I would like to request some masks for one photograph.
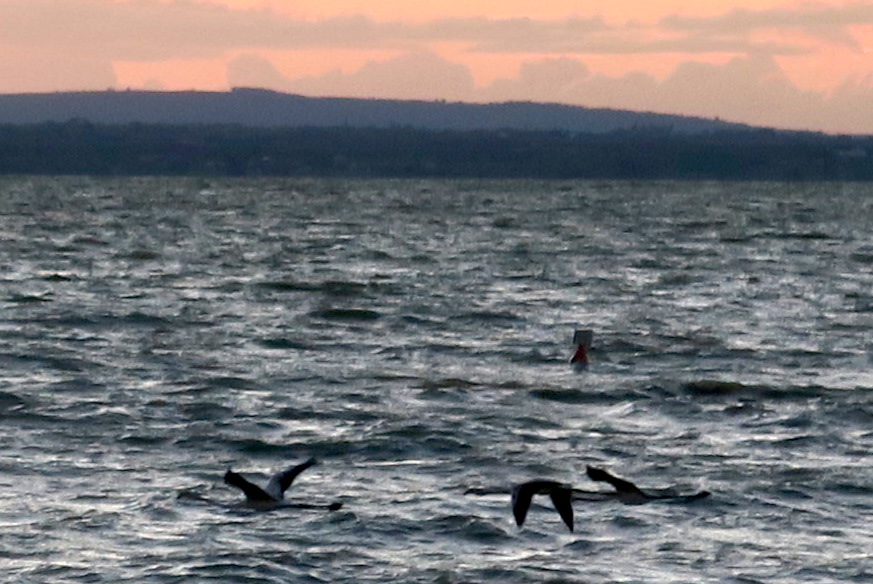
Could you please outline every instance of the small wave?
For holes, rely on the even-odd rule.
[[[405,314],[400,316],[400,321],[407,325],[419,328],[437,328],[441,329],[445,328],[445,323],[442,319],[425,317],[420,315],[412,314]]]
[[[196,397],[203,394],[221,392],[226,389],[239,390],[255,390],[261,388],[255,381],[240,377],[232,376],[217,376],[201,379],[185,380],[176,384],[176,389],[167,392],[167,395]]]
[[[507,380],[497,383],[493,384],[493,388],[504,390],[508,390],[512,391],[517,390],[522,390],[528,388],[530,384],[517,380]]]
[[[846,295],[847,300],[853,301],[854,311],[861,313],[873,312],[873,296],[862,294],[855,293]]]
[[[349,444],[349,450],[363,457],[375,460],[397,460],[411,457],[418,458],[435,458],[456,457],[474,449],[470,443],[456,436],[455,432],[447,430],[441,431],[422,425],[410,425],[372,434],[365,441]]]
[[[339,420],[355,422],[372,422],[381,420],[383,417],[379,412],[372,412],[356,407],[340,411],[332,410],[323,411],[315,408],[303,408],[288,406],[278,410],[275,414],[275,418],[279,420],[289,420],[310,422],[314,420],[329,420],[327,421]]]
[[[685,391],[694,395],[712,396],[713,395],[730,395],[744,392],[748,387],[738,382],[711,380],[700,380],[686,383],[683,387]]]
[[[550,354],[537,349],[533,349],[520,353],[507,353],[501,352],[496,354],[496,358],[505,358],[515,363],[528,364],[532,364],[536,365],[543,364],[566,363],[568,358],[563,354],[557,355],[553,353]]]
[[[650,527],[650,522],[643,519],[644,518],[618,514],[609,521],[615,526],[621,528],[634,529],[641,529]]]
[[[474,381],[458,378],[441,378],[443,379],[429,380],[423,380],[419,386],[421,389],[428,390],[453,389],[469,389],[481,386],[482,384]]]
[[[848,494],[846,495],[869,497],[873,492],[873,487],[867,484],[860,484],[842,481],[831,486],[830,490],[839,494]]]
[[[51,302],[54,300],[51,293],[45,293],[43,294],[14,294],[6,298],[6,302],[17,304],[34,304]]]
[[[300,351],[313,349],[308,344],[283,337],[273,337],[257,340],[258,344],[268,349],[281,350],[298,350]]]
[[[384,285],[373,283],[365,283],[349,280],[329,280],[317,282],[290,280],[284,279],[280,280],[270,280],[256,283],[254,287],[268,292],[285,293],[306,292],[323,294],[327,296],[349,298],[359,297],[369,292],[380,293],[386,291],[381,289]]]
[[[78,408],[70,408],[62,413],[64,419],[84,428],[98,429],[119,428],[125,428],[134,425],[136,421],[135,417],[123,409],[106,405],[90,404],[83,404],[83,406]],[[73,410],[87,410],[80,414]],[[96,405],[96,412],[94,409]]]
[[[185,404],[180,407],[181,412],[187,416],[190,421],[211,421],[231,419],[235,413],[234,409],[221,404],[210,402],[201,402]]]
[[[524,320],[521,316],[509,311],[486,311],[472,311],[459,314],[453,317],[452,320],[464,322],[465,321],[476,323],[500,324],[504,323],[508,325],[514,323]]]
[[[8,415],[10,412],[14,412],[22,410],[26,407],[27,404],[25,400],[16,394],[4,392],[0,391],[0,410],[4,415]]]
[[[835,235],[821,231],[803,231],[799,229],[797,230],[785,231],[769,230],[761,232],[758,237],[764,239],[811,241],[819,241],[831,239],[835,239]]]
[[[139,262],[160,260],[161,254],[158,252],[153,250],[142,248],[138,248],[121,255],[120,257]]]
[[[79,328],[83,329],[98,328],[101,323],[99,317],[95,316],[86,316],[79,314],[64,314],[66,315],[53,316],[37,319],[33,319],[32,321],[48,328]]]
[[[116,317],[115,320],[122,325],[126,325],[152,327],[171,327],[173,322],[163,317],[136,311],[130,313]],[[107,317],[107,320],[112,320],[112,317]]]
[[[806,434],[805,435],[793,436],[787,437],[772,441],[770,444],[774,447],[784,447],[793,451],[795,449],[807,446],[815,446],[823,443],[827,443],[827,441],[818,436]]]
[[[54,272],[44,275],[41,279],[48,282],[68,282],[73,281],[77,278],[71,274],[65,273]]]
[[[720,236],[719,241],[724,243],[735,244],[740,244],[749,243],[754,241],[754,235],[747,233],[725,233]]]
[[[485,543],[511,539],[510,535],[503,529],[491,522],[477,517],[466,515],[449,515],[432,518],[426,521],[427,531],[437,533],[471,541]]]
[[[589,552],[593,550],[596,546],[594,542],[588,539],[580,538],[581,539],[576,539],[572,542],[564,546],[564,550],[569,550],[577,552]]]
[[[315,317],[330,320],[357,321],[369,321],[376,320],[382,317],[381,313],[373,310],[363,309],[335,308],[314,311],[311,315]]]
[[[90,370],[97,366],[93,363],[80,358],[72,357],[56,356],[33,353],[23,354],[10,356],[21,364],[34,363],[46,366],[55,370],[66,372],[79,373]]]
[[[675,224],[677,228],[689,231],[695,233],[706,230],[713,230],[729,226],[728,220],[715,218],[713,219],[692,219],[679,221]]]
[[[123,444],[129,447],[136,448],[159,447],[170,442],[170,440],[167,436],[155,435],[133,434],[124,434],[116,439],[116,442]]]
[[[100,313],[87,315],[79,314],[68,314],[40,319],[34,321],[48,327],[89,329],[110,329],[118,327],[152,327],[157,328],[172,327],[174,323],[167,318],[138,311],[134,311],[126,314]]]
[[[682,287],[690,285],[701,278],[698,276],[693,276],[685,272],[668,272],[659,277],[658,284],[663,287]]]
[[[222,389],[226,388],[233,389],[251,389],[255,386],[254,382],[248,379],[234,376],[220,376],[218,377],[214,377],[204,380],[204,385],[210,388],[215,388]]]
[[[763,385],[748,385],[733,381],[709,380],[705,379],[683,383],[681,390],[692,395],[704,397],[709,396],[726,396],[741,395],[753,398],[780,399],[807,399],[819,397],[831,391],[844,391],[838,389],[833,390],[819,385],[782,387]]]
[[[282,456],[286,456],[295,449],[287,444],[276,444],[259,439],[247,438],[240,438],[226,440],[226,445],[246,455],[263,455],[272,457],[281,460]]]
[[[849,255],[851,260],[859,263],[868,265],[873,263],[873,252],[866,252],[855,252]]]
[[[492,226],[498,229],[514,229],[519,227],[519,222],[516,217],[508,216],[499,216],[493,219]]]
[[[303,282],[283,280],[259,283],[258,286],[267,289],[280,292],[292,292],[296,291],[321,292],[329,295],[346,297],[351,296],[358,296],[367,289],[367,285],[358,282],[338,280],[330,280],[322,282]]]
[[[78,236],[74,236],[69,243],[79,246],[104,247],[112,246],[111,242],[106,239],[97,236],[89,235],[82,235]]]
[[[410,256],[407,261],[413,264],[418,265],[439,264],[439,257],[435,255],[423,253],[418,253]]]
[[[585,391],[577,389],[562,389],[548,388],[529,391],[529,395],[538,399],[560,403],[571,404],[585,404],[608,403],[639,399],[644,396],[636,392],[597,392]]]
[[[285,280],[273,281],[259,282],[254,285],[256,288],[274,292],[289,292],[312,291],[316,289],[315,285],[309,283]]]

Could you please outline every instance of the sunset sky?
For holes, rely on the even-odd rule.
[[[613,0],[145,0],[0,0],[0,93],[115,89],[222,90],[237,86],[260,87],[311,95],[490,101],[525,100],[706,116],[775,127],[873,134],[873,2],[828,0],[817,2],[773,0]]]

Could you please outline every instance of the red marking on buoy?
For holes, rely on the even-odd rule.
[[[573,344],[577,347],[575,353],[569,362],[574,365],[578,369],[583,369],[587,368],[589,362],[588,357],[588,350],[590,349],[593,339],[593,330],[589,329],[578,329],[574,331]]]
[[[577,349],[570,361],[570,363],[575,364],[583,364],[587,365],[589,361],[588,362],[587,347],[583,344],[579,344]]]

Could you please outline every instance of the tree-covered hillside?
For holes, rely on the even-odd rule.
[[[264,175],[490,177],[770,180],[873,180],[873,138],[837,137],[817,134],[743,130],[680,135],[664,129],[639,128],[602,133],[508,130],[440,131],[406,128],[360,128],[342,127],[262,128],[222,125],[177,126],[136,124],[106,125],[74,120],[64,123],[21,125],[0,125],[0,174],[92,174],[133,175],[146,174],[247,176]]]

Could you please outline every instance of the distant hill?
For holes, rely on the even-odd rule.
[[[78,119],[103,124],[125,124],[134,123],[179,125],[202,124],[226,124],[265,128],[318,127],[392,128],[401,127],[432,130],[497,130],[504,129],[546,131],[557,130],[586,133],[602,133],[635,128],[661,129],[681,134],[694,134],[728,130],[750,129],[748,126],[701,118],[620,110],[525,102],[478,104],[436,101],[431,102],[380,99],[314,98],[257,89],[240,88],[227,92],[200,92],[114,91],[0,95],[0,124],[34,124]]]

